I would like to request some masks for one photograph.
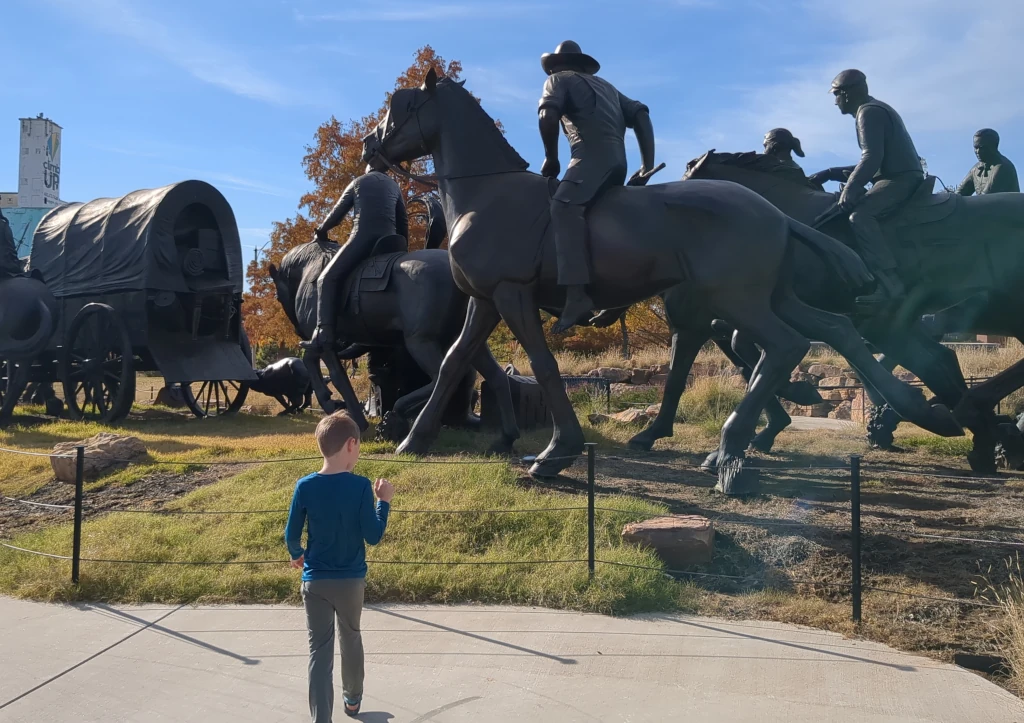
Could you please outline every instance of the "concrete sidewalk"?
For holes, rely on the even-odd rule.
[[[366,610],[363,623],[367,660],[366,695],[360,720],[380,723],[543,721],[666,721],[750,723],[919,723],[1024,723],[1024,703],[996,686],[959,668],[819,631],[761,622],[737,623],[679,616],[651,616],[621,619],[532,608],[381,606]],[[0,598],[0,722],[58,723],[288,721],[306,721],[306,636],[302,609],[286,607],[51,606]]]

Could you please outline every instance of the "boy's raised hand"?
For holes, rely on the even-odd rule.
[[[381,501],[388,503],[392,501],[394,494],[394,488],[392,484],[385,479],[377,479],[374,485],[374,492],[377,498]]]

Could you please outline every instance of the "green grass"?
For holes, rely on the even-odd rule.
[[[584,505],[583,497],[523,489],[516,484],[516,473],[508,465],[472,464],[406,465],[396,462],[366,462],[356,470],[372,477],[388,476],[396,485],[395,509],[383,544],[368,550],[368,558],[383,561],[413,560],[442,562],[586,559],[586,511],[504,514],[440,515],[402,513],[400,509],[519,509]],[[546,565],[405,565],[370,563],[367,598],[376,601],[441,602],[470,601],[527,604],[613,613],[688,608],[696,592],[655,572],[600,564],[591,583],[585,563]],[[0,548],[0,593],[48,601],[86,600],[130,603],[263,602],[298,602],[298,572],[284,564],[215,566],[129,565],[83,561],[80,586],[69,582],[69,562],[38,557]],[[261,514],[192,516],[112,514],[84,523],[83,558],[204,562],[286,559],[282,536],[286,513]],[[295,479],[317,467],[309,462],[265,465],[184,495],[170,507],[191,510],[247,510],[287,508]],[[625,497],[602,499],[602,504],[629,511],[626,515],[599,513],[597,533],[599,557],[619,562],[661,567],[654,553],[620,545],[621,524],[630,519],[663,513],[662,507]],[[15,537],[13,545],[57,554],[69,554],[72,528],[66,524]]]
[[[931,454],[946,457],[964,457],[971,451],[973,442],[971,436],[945,438],[931,435],[927,436],[923,435],[904,436],[900,435],[895,440],[896,445],[925,451]]]

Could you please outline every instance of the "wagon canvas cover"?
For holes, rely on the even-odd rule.
[[[175,238],[191,218],[204,218],[206,226],[214,223],[219,234],[218,265],[225,269],[235,294],[243,290],[241,251],[236,221],[230,206],[218,190],[205,182],[192,180],[153,189],[139,190],[118,198],[103,198],[84,203],[72,203],[54,209],[43,218],[35,232],[30,260],[30,269],[39,271],[54,296],[96,295],[135,290],[189,292]]]

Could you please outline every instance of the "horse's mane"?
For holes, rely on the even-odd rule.
[[[523,159],[507,140],[492,117],[483,109],[482,105],[469,91],[465,89],[462,82],[446,77],[438,80],[437,87],[438,92],[443,90],[451,92],[455,96],[459,98],[459,106],[456,112],[456,117],[448,120],[464,120],[468,116],[476,116],[476,120],[485,120],[479,125],[493,133],[493,141],[507,163],[522,170],[526,170],[529,165],[527,161]]]
[[[312,281],[315,282],[320,273],[341,246],[333,242],[324,243],[311,241],[299,245],[288,251],[282,259],[279,268],[287,281],[293,294],[298,292],[299,283],[312,275]]]
[[[795,171],[775,156],[754,151],[731,153],[722,153],[711,151],[707,154],[706,164],[727,166],[762,173],[779,173],[779,177],[792,182],[797,185],[821,191],[820,187],[816,186],[804,177],[800,178]]]
[[[774,156],[753,151],[748,152],[728,153],[712,152],[708,154],[707,163],[738,167],[761,172],[770,172],[782,166],[782,162]]]

